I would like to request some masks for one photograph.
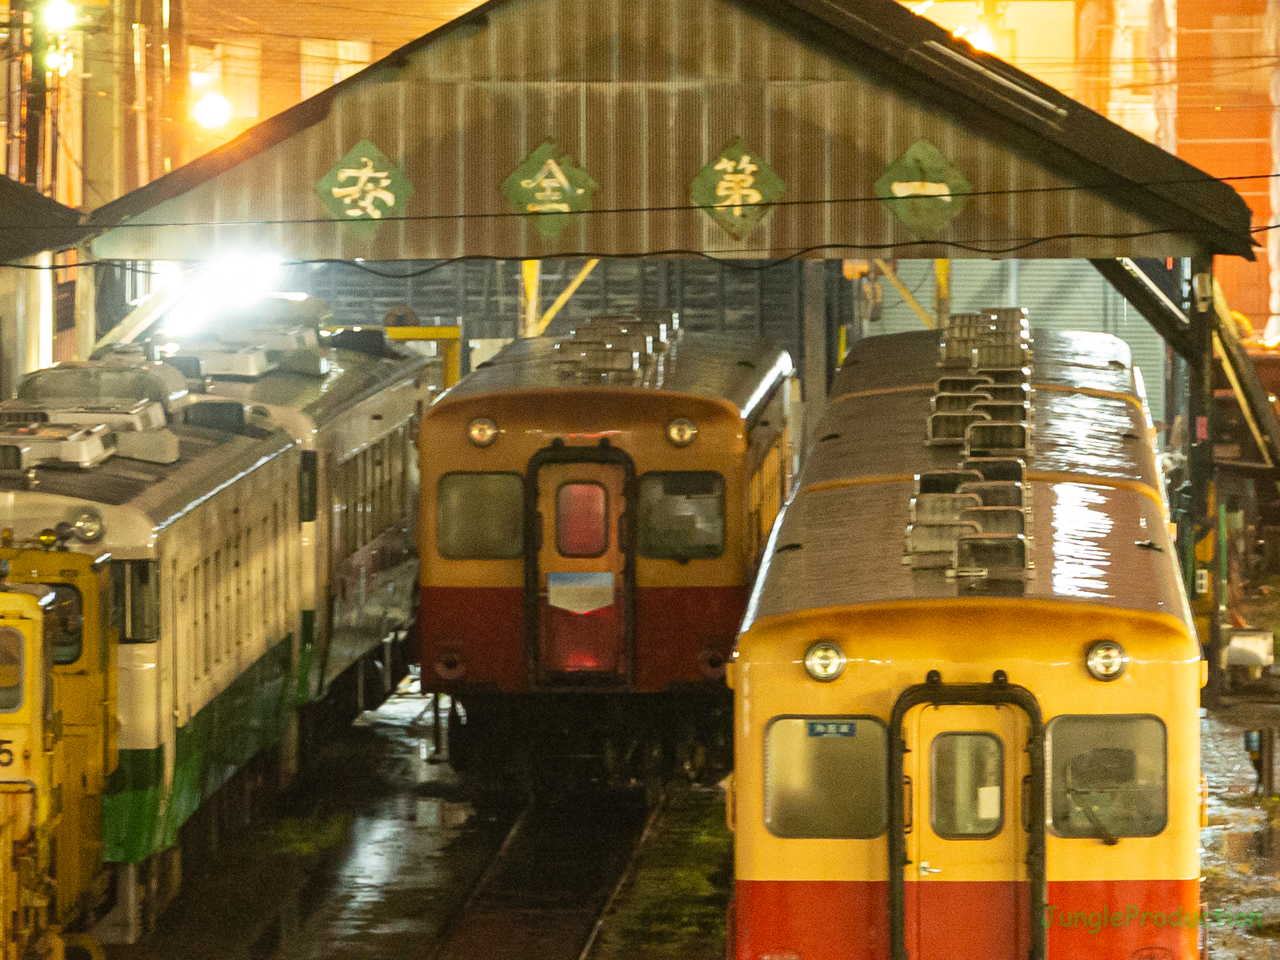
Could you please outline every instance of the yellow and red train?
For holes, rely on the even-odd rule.
[[[728,955],[736,960],[1105,958],[1185,960],[1199,955],[1199,695],[1205,672],[1172,545],[1140,379],[1121,340],[1102,334],[1031,332],[1021,310],[957,316],[946,330],[875,337],[859,342],[841,369],[794,498],[775,526],[728,673],[735,695],[735,768],[729,808],[737,839]]]
[[[419,621],[423,688],[448,693],[462,706],[450,716],[450,756],[456,766],[500,764],[525,746],[599,758],[618,771],[651,754],[650,743],[697,740],[714,725],[697,714],[703,707],[729,716],[722,678],[761,548],[789,486],[788,392],[792,366],[787,352],[767,343],[676,330],[673,318],[595,317],[564,337],[539,337],[514,342],[447,392],[425,413],[418,439],[422,496],[419,523],[421,602]]]

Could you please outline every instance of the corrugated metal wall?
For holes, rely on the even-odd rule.
[[[746,258],[779,258],[828,245],[908,244],[912,256],[984,257],[1018,248],[1023,257],[1191,256],[1194,242],[1060,177],[1036,152],[1043,142],[988,138],[940,109],[791,35],[780,25],[727,0],[603,0],[586,6],[581,0],[516,0],[336,89],[326,116],[258,153],[250,130],[238,145],[246,158],[238,165],[106,233],[93,246],[102,259],[199,260],[230,252],[266,249],[286,259],[420,260],[482,255],[507,258],[695,252]],[[874,184],[891,164],[921,139],[931,142],[975,190],[957,217],[934,238],[968,246],[925,246],[875,195]],[[697,173],[738,137],[781,177],[786,194],[754,233],[735,240],[692,203],[689,189]],[[556,240],[544,238],[501,194],[503,182],[549,136],[598,183],[591,213],[577,216]],[[363,139],[370,141],[403,171],[415,190],[407,204],[390,209],[371,240],[360,235],[348,217],[330,212],[316,193],[318,182]]]
[[[1147,386],[1152,418],[1161,422],[1164,418],[1165,344],[1152,327],[1124,300],[1088,262],[1071,260],[1023,261],[954,261],[952,267],[952,312],[972,312],[986,307],[1021,306],[1028,308],[1033,326],[1052,329],[1072,329],[1112,333],[1127,341]],[[919,318],[885,281],[883,320],[862,325],[866,336],[921,328]],[[932,311],[934,290],[933,261],[903,260],[898,263],[898,275],[920,302]]]
[[[800,262],[741,261],[725,263],[704,259],[602,260],[558,315],[551,332],[593,315],[646,307],[676,309],[688,329],[727,331],[767,337],[788,349],[797,363],[802,363]],[[463,324],[467,338],[514,338],[520,309],[521,278],[519,261],[410,262],[355,265],[331,264],[295,267],[286,286],[329,300],[338,323],[381,324],[390,308],[407,304],[426,324]],[[552,259],[542,262],[542,307],[545,311],[580,271],[584,261]],[[841,264],[833,260],[825,266],[831,279],[827,307],[832,326],[853,321],[852,286],[838,280]],[[404,279],[387,278],[385,273],[397,274]]]

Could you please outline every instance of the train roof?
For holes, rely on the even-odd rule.
[[[591,358],[578,355],[575,338],[545,336],[516,340],[445,393],[439,402],[499,393],[517,393],[533,390],[584,389],[637,389],[700,396],[729,402],[746,419],[771,395],[774,385],[793,373],[791,358],[784,349],[766,340],[715,333],[680,330],[650,355],[638,350],[638,363],[593,367]]]
[[[180,516],[191,506],[262,463],[286,451],[294,442],[284,431],[251,427],[243,434],[177,424],[170,428],[178,441],[178,458],[172,463],[147,462],[115,455],[90,468],[34,467],[34,488],[25,476],[11,472],[0,473],[0,492],[20,494],[29,490],[107,506],[122,507],[139,511],[158,529]]]
[[[331,348],[321,350],[319,355],[328,361],[327,371],[319,376],[278,369],[267,372],[253,379],[214,378],[208,388],[208,394],[239,400],[248,404],[263,404],[297,409],[319,427],[361,401],[396,383],[410,379],[430,381],[440,386],[443,371],[440,360],[406,348],[398,348],[381,355],[352,350]]]
[[[960,390],[938,390],[939,380],[973,373],[938,367],[948,335],[934,331],[866,338],[852,350],[835,381],[830,406],[814,433],[815,447],[804,467],[797,492],[774,528],[743,629],[758,618],[834,606],[1010,596],[1170,614],[1189,623],[1189,610],[1166,525],[1167,518],[1142,398],[1125,344],[1110,335],[1040,332],[1030,335],[1031,361],[1020,389],[1030,391],[1029,442],[1020,449],[980,449],[976,433],[955,441],[940,427],[930,443],[931,398]],[[966,410],[993,409],[979,396]]]

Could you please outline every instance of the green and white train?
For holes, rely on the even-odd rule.
[[[418,483],[413,443],[416,417],[439,385],[439,362],[369,335],[321,337],[315,322],[265,311],[258,317],[274,342],[258,344],[247,332],[251,314],[218,323],[221,338],[164,344],[165,362],[144,359],[137,349],[28,374],[16,399],[0,404],[0,543],[13,558],[11,581],[42,583],[75,595],[83,650],[96,651],[95,661],[55,657],[54,674],[75,675],[83,688],[79,734],[101,757],[79,794],[62,799],[82,811],[80,835],[90,847],[98,841],[108,878],[97,900],[115,905],[94,931],[106,942],[132,941],[144,934],[179,888],[183,845],[216,843],[221,806],[243,810],[260,784],[290,779],[311,746],[310,730],[381,700],[407,664],[416,568],[411,532]],[[228,372],[217,355],[250,359],[252,368]]]

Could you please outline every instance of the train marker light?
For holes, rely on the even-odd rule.
[[[88,544],[95,543],[101,540],[105,531],[103,519],[99,511],[91,507],[85,507],[76,512],[71,519],[74,537],[81,542]]]
[[[1102,640],[1091,644],[1086,656],[1086,665],[1089,672],[1094,678],[1103,681],[1111,681],[1119,678],[1125,672],[1130,658],[1119,643],[1109,640]]]
[[[804,667],[812,678],[821,682],[829,682],[838,678],[842,673],[847,663],[847,659],[838,644],[827,641],[819,641],[810,646],[804,656]]]
[[[468,428],[468,435],[470,442],[479,447],[486,447],[490,445],[497,439],[498,429],[494,422],[486,418],[477,418],[471,422]]]
[[[697,426],[691,421],[685,418],[678,418],[667,425],[666,432],[667,438],[675,447],[682,448],[688,446],[695,439],[698,432]]]
[[[51,528],[47,528],[40,531],[37,537],[38,542],[47,549],[50,549],[57,545],[59,537],[56,531]]]

